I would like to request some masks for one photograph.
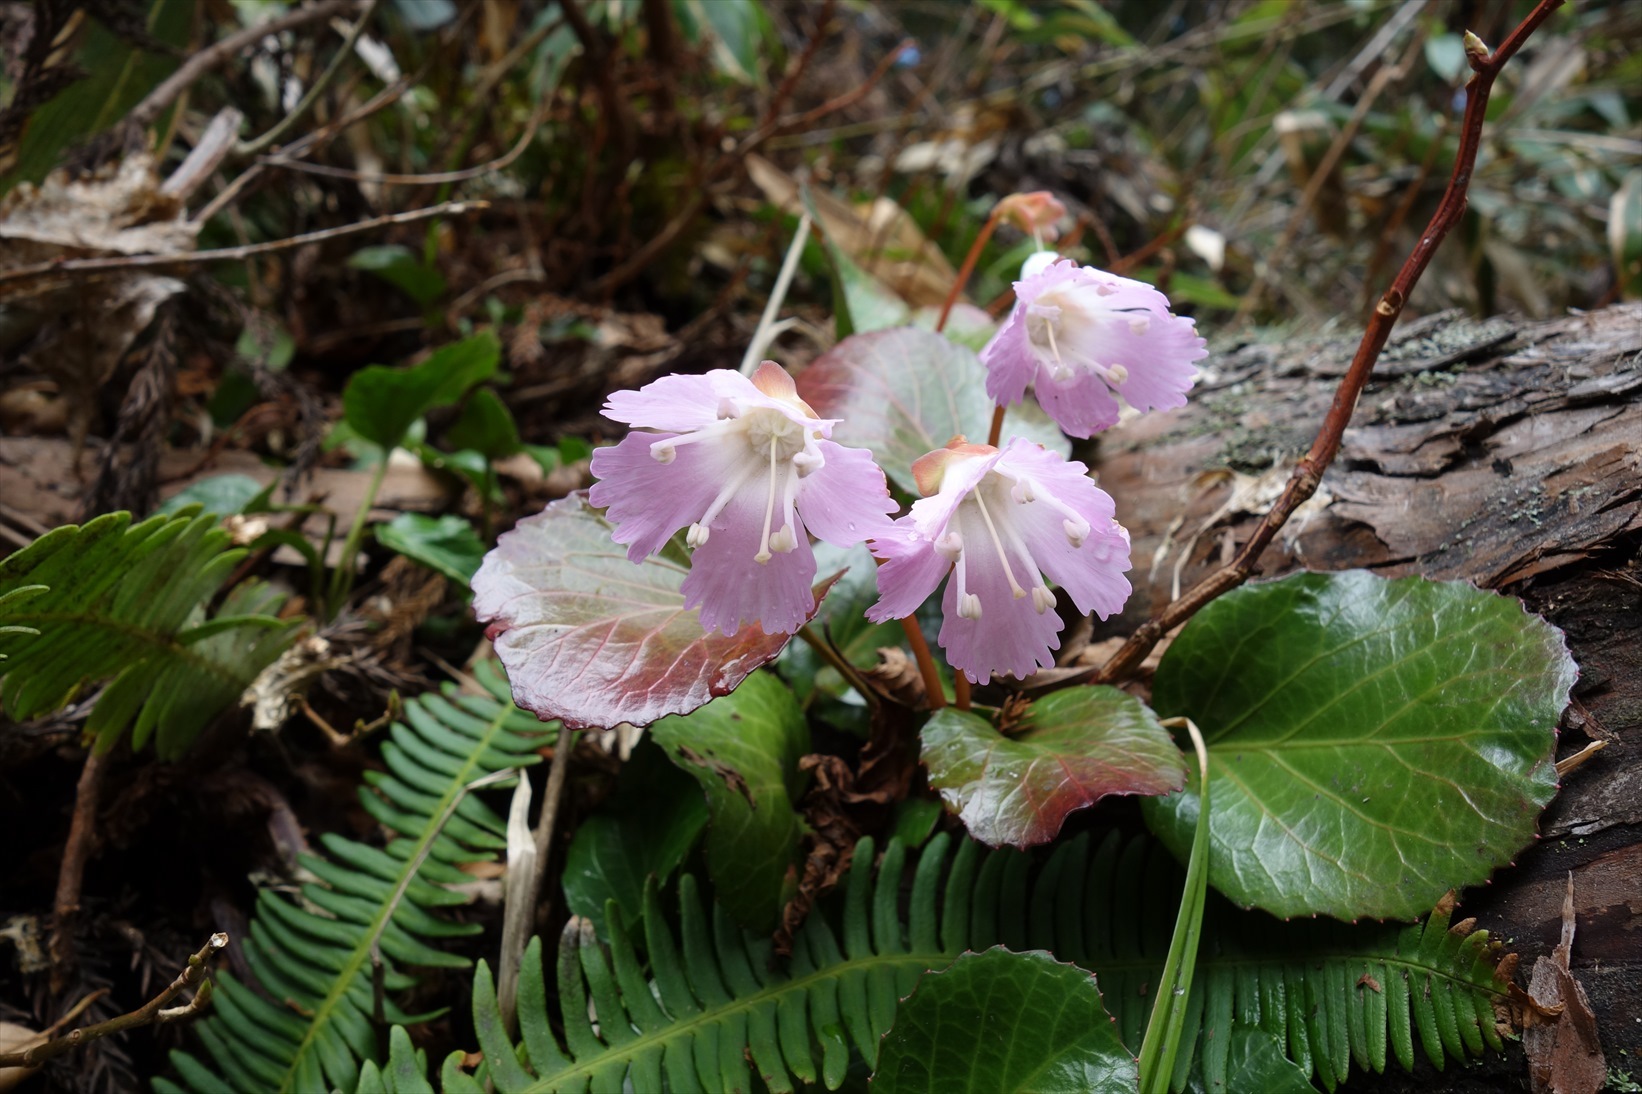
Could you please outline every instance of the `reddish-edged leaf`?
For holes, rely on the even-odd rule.
[[[992,845],[1032,846],[1053,840],[1068,814],[1111,794],[1160,795],[1180,789],[1187,771],[1181,754],[1151,711],[1135,698],[1114,688],[1089,686],[1053,693],[1033,703],[1007,738],[977,714],[948,707],[935,715],[923,729],[921,758],[930,771],[930,781],[975,838]]]
[[[677,558],[655,556],[635,565],[611,538],[612,526],[579,494],[553,503],[500,538],[473,579],[474,609],[508,672],[516,704],[544,719],[559,719],[572,728],[606,728],[625,722],[643,726],[667,715],[687,713],[734,689],[746,676],[778,655],[789,635],[769,635],[753,624],[728,637],[702,629],[697,609],[685,610],[680,589],[689,567]],[[828,583],[816,589],[817,606]]]
[[[974,350],[927,330],[902,327],[850,336],[795,377],[799,393],[821,417],[842,419],[831,435],[839,443],[871,450],[886,473],[905,489],[916,489],[910,473],[912,462],[961,433],[977,444],[986,441],[994,406],[985,391],[985,370]],[[1036,404],[1029,401],[1009,409],[1000,443],[1019,434],[1065,456],[1070,452],[1069,442]]]

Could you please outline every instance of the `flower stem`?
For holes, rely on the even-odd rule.
[[[900,620],[924,682],[930,710],[935,711],[945,708],[946,702],[942,685],[927,642],[915,617],[907,616]]]
[[[951,311],[973,272],[981,252],[996,228],[1003,207],[1000,202],[994,209],[982,227],[964,260],[945,302],[934,329],[938,333],[943,331]]]
[[[960,710],[969,710],[971,706],[971,685],[966,675],[959,671],[954,673],[955,699],[954,706]]]
[[[991,422],[987,444],[993,447],[997,447],[1001,437],[1005,413],[1005,407],[1002,403],[995,406]]]

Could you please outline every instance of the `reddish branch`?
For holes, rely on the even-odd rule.
[[[1466,88],[1466,105],[1456,163],[1445,193],[1424,234],[1374,309],[1355,354],[1308,453],[1297,464],[1283,492],[1230,564],[1210,575],[1139,627],[1107,663],[1084,678],[1107,684],[1129,677],[1163,636],[1219,596],[1253,577],[1261,554],[1294,511],[1313,495],[1340,447],[1345,430],[1373,368],[1409,296],[1438,247],[1465,212],[1491,88],[1506,63],[1563,0],[1541,0],[1534,9],[1492,53],[1475,35],[1466,34],[1466,54],[1474,73]]]

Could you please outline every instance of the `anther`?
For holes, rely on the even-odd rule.
[[[1129,370],[1120,364],[1115,364],[1108,367],[1106,371],[1108,381],[1114,385],[1120,385],[1126,382],[1129,376]]]
[[[949,562],[956,562],[962,554],[963,548],[963,543],[961,535],[954,531],[948,531],[935,540],[933,546],[936,552]]]
[[[708,540],[710,529],[705,525],[698,522],[690,525],[686,534],[686,545],[692,549],[696,549],[706,544]]]
[[[1031,592],[1034,607],[1038,614],[1042,614],[1055,604],[1055,598],[1052,592],[1044,585],[1034,586]]]
[[[982,607],[979,599],[975,594],[963,593],[957,597],[957,609],[960,617],[972,620],[980,620],[982,616]]]

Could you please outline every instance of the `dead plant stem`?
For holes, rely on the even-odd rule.
[[[92,1041],[126,1030],[152,1024],[166,1024],[198,1013],[211,1000],[208,959],[225,948],[229,940],[225,933],[215,933],[200,951],[189,957],[186,968],[158,995],[136,1010],[90,1026],[73,1030],[67,1034],[19,1051],[0,1052],[0,1068],[18,1067],[33,1068]],[[189,1004],[167,1010],[164,1006],[189,986],[198,989]]]
[[[0,273],[0,300],[14,294],[16,285],[53,277],[68,277],[109,273],[140,269],[174,272],[212,263],[242,261],[252,256],[294,249],[307,245],[372,231],[385,227],[413,223],[437,217],[462,215],[489,209],[488,201],[455,201],[415,210],[376,217],[368,220],[263,243],[177,254],[142,254],[101,258],[61,259],[14,268]]]
[[[70,827],[63,852],[55,895],[52,933],[49,946],[52,991],[60,993],[69,980],[69,971],[74,962],[74,933],[79,911],[84,873],[92,853],[97,815],[105,773],[105,757],[94,747],[88,750],[77,785]]]

